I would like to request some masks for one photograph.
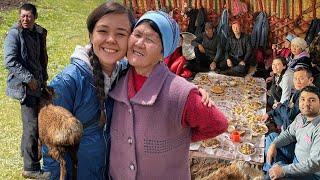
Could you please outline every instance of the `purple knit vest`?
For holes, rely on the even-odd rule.
[[[196,87],[184,79],[173,74],[169,70],[163,63],[159,63],[155,68],[137,94],[129,101],[127,92],[128,74],[120,80],[116,87],[108,95],[115,99],[111,129],[110,173],[114,180],[155,179],[180,179],[185,180],[190,179],[190,174],[188,156],[191,137],[191,132],[190,128],[183,128],[181,125],[182,114],[188,96],[191,89]]]

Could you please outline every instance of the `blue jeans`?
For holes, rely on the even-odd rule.
[[[295,147],[295,143],[292,143],[288,145],[280,148],[277,148],[277,154],[272,163],[270,164],[266,162],[263,166],[263,170],[267,172],[272,166],[274,163],[283,164],[288,164],[292,163],[295,157],[294,151]],[[274,140],[279,134],[274,132],[272,133],[270,133],[265,139],[265,157],[271,144]]]

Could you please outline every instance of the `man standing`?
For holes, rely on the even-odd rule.
[[[48,78],[47,69],[48,58],[46,48],[46,42],[47,30],[36,24],[35,21],[37,18],[37,10],[34,5],[27,3],[20,6],[20,17],[19,22],[14,25],[9,31],[5,39],[4,46],[4,63],[9,72],[8,75],[6,92],[8,96],[19,100],[21,105],[22,119],[23,129],[21,143],[21,152],[23,157],[24,169],[22,176],[26,178],[46,179],[50,177],[50,173],[41,172],[39,157],[38,159],[38,123],[37,119],[39,98],[41,94],[41,88],[45,85]]]
[[[228,38],[226,46],[225,59],[227,60],[222,61],[219,66],[220,66],[222,71],[221,73],[226,75],[237,76],[245,76],[248,72],[249,67],[251,62],[252,54],[252,48],[251,43],[250,36],[241,32],[241,28],[240,23],[239,21],[236,21],[232,22],[232,28],[233,34],[232,36]]]
[[[296,142],[295,153],[295,157],[292,164],[281,164],[279,163],[272,166],[268,173],[272,180],[285,177],[293,178],[298,179],[320,179],[320,153],[319,149],[320,143],[320,96],[319,88],[312,86],[307,86],[301,90],[301,93],[299,99],[299,107],[301,112],[290,125],[287,130],[283,131],[278,137],[276,137],[270,146],[267,153],[266,160],[268,163],[272,163],[272,159],[280,159],[281,151],[277,151],[281,148],[291,143]]]

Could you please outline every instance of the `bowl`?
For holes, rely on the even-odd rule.
[[[238,152],[243,155],[245,156],[249,156],[255,154],[256,150],[255,145],[251,143],[247,142],[245,142],[241,143],[238,147]]]

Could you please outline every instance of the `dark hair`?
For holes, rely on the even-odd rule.
[[[294,72],[303,71],[305,71],[310,79],[311,76],[312,78],[312,73],[310,69],[308,67],[304,66],[301,66],[296,68],[295,67]]]
[[[111,1],[111,2],[104,3],[102,4],[91,12],[87,19],[87,28],[90,34],[92,33],[95,26],[98,20],[99,21],[104,15],[109,14],[127,14],[131,27],[131,31],[135,23],[135,19],[133,15],[132,11],[131,11],[122,5],[118,3],[114,2]]]
[[[215,30],[214,27],[214,26],[212,22],[206,22],[205,25],[205,29],[210,29]]]
[[[276,56],[273,60],[273,61],[277,59],[281,60],[281,63],[285,66],[287,66],[287,61],[284,57],[278,56]]]
[[[303,92],[307,92],[316,94],[320,100],[320,95],[319,88],[315,86],[308,86],[304,87],[301,91],[301,94]]]
[[[26,3],[24,4],[20,7],[19,13],[21,13],[21,10],[31,11],[32,13],[35,17],[36,20],[38,16],[37,10],[35,5],[28,3]]]
[[[109,14],[127,14],[130,23],[131,29],[132,30],[135,20],[133,15],[131,11],[125,7],[118,3],[114,2],[108,2],[102,4],[91,12],[87,19],[87,28],[89,33],[89,37],[93,32],[93,30],[96,24],[104,15]],[[97,96],[99,100],[100,110],[100,124],[101,126],[106,122],[105,105],[104,103],[106,95],[104,89],[104,77],[100,62],[99,61],[98,57],[96,55],[93,51],[93,45],[89,53],[90,64],[91,64],[93,68],[93,72],[94,84],[96,88],[96,90]]]

